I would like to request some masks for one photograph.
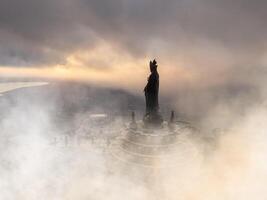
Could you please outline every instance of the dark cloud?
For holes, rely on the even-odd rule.
[[[64,62],[65,55],[73,50],[81,48],[85,46],[90,46],[94,44],[94,37],[89,27],[81,26],[79,17],[77,16],[78,12],[76,11],[74,2],[67,0],[52,0],[44,1],[26,0],[20,1],[10,0],[12,1],[1,0],[0,3],[0,51],[1,65],[24,65],[28,66],[35,65],[40,65],[39,66]]]
[[[19,64],[30,65],[34,63],[45,64],[58,62],[64,60],[64,54],[73,50],[93,46],[99,37],[112,44],[120,47],[136,56],[151,55],[150,49],[161,47],[154,46],[156,41],[162,41],[169,45],[165,48],[175,49],[178,53],[189,47],[199,46],[205,49],[205,43],[198,43],[204,40],[210,43],[228,48],[236,53],[261,54],[266,46],[263,42],[267,32],[266,15],[265,9],[267,6],[265,1],[254,1],[242,0],[232,1],[226,0],[222,1],[218,0],[168,0],[164,1],[156,0],[138,0],[134,1],[126,0],[105,0],[101,1],[95,0],[48,0],[44,1],[28,0],[17,1],[13,0],[0,0],[0,8],[1,64],[6,65],[10,64],[14,65]]]
[[[266,13],[264,9],[267,5],[264,1],[244,1],[240,0],[236,1],[218,1],[202,0],[198,1],[192,0],[184,0],[176,1],[172,0],[162,1],[155,0],[139,1],[99,1],[83,0],[82,3],[86,13],[88,14],[87,23],[106,38],[112,37],[112,39],[134,49],[145,52],[147,48],[154,39],[165,41],[172,44],[176,44],[175,48],[182,48],[186,46],[193,46],[197,40],[206,40],[213,42],[222,43],[222,45],[239,51],[243,50],[251,51],[263,47],[262,41],[265,37],[266,33],[265,17]]]

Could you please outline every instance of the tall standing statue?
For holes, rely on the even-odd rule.
[[[159,87],[159,75],[157,69],[157,63],[155,59],[149,63],[150,67],[151,74],[150,75],[148,78],[148,80],[147,84],[144,89],[145,94],[146,106],[146,113],[144,117],[144,122],[147,124],[152,124],[156,125],[161,124],[163,120],[159,113],[159,105],[158,101]]]

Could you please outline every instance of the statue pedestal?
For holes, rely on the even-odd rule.
[[[147,127],[160,127],[162,125],[163,121],[163,120],[162,116],[158,113],[149,113],[145,114],[145,115],[143,119],[144,125]]]
[[[133,169],[133,166],[143,167],[142,170],[146,169],[149,171],[154,171],[150,169],[161,168],[166,168],[167,170],[178,167],[178,169],[182,169],[181,167],[187,168],[192,165],[193,160],[198,158],[199,154],[199,150],[191,139],[194,130],[190,126],[190,125],[183,122],[173,122],[171,131],[168,122],[164,121],[160,124],[160,128],[147,128],[143,121],[136,121],[136,129],[133,131],[131,124],[117,137],[112,140],[109,150],[112,156],[113,156],[119,161],[126,164],[127,173],[129,169]],[[149,121],[148,125],[151,125]]]

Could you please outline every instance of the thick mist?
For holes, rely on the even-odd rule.
[[[267,171],[266,125],[265,121],[267,112],[264,95],[242,113],[236,114],[233,108],[234,104],[212,104],[214,110],[207,113],[203,112],[197,123],[191,123],[197,128],[194,133],[181,132],[179,136],[180,141],[177,147],[177,152],[179,163],[175,166],[163,168],[144,167],[118,160],[110,154],[109,144],[119,135],[130,120],[127,114],[112,112],[121,108],[121,99],[128,103],[129,99],[136,98],[136,101],[129,104],[121,110],[127,110],[127,106],[136,110],[140,109],[140,120],[143,105],[141,99],[119,91],[113,96],[114,90],[109,91],[75,86],[50,86],[21,89],[1,95],[0,146],[0,199],[7,200],[19,199],[23,200],[48,199],[62,200],[71,199],[83,200],[92,199],[198,199],[236,199],[267,199],[267,194],[265,190]],[[95,121],[96,114],[103,113],[114,116],[103,123]],[[107,98],[107,95],[112,103],[110,107],[96,98]],[[84,101],[89,103],[88,107],[83,105]],[[243,101],[243,97],[235,100]],[[188,101],[188,106],[193,102]]]

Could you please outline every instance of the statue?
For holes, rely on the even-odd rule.
[[[135,118],[135,113],[136,112],[132,111],[131,116],[132,119],[129,127],[131,130],[137,130],[137,124]]]
[[[162,118],[159,113],[158,92],[159,94],[159,75],[157,71],[157,63],[155,59],[152,61],[150,61],[150,69],[151,73],[149,77],[148,76],[148,80],[147,84],[144,89],[145,94],[146,106],[146,113],[144,117],[144,120],[145,124],[161,125],[162,121],[163,121]]]

